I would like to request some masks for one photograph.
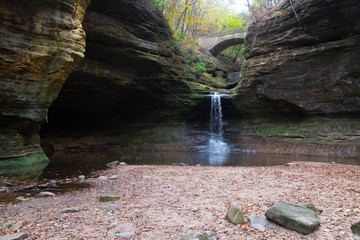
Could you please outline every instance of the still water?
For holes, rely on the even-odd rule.
[[[80,175],[84,175],[88,176],[97,171],[106,169],[106,163],[117,160],[128,164],[145,165],[176,165],[183,164],[187,165],[218,166],[263,166],[282,165],[286,163],[295,161],[320,162],[335,162],[343,164],[351,164],[360,165],[359,159],[329,158],[305,156],[283,155],[277,155],[259,154],[239,152],[233,151],[234,152],[222,153],[200,152],[142,152],[120,157],[118,154],[106,153],[64,153],[58,152],[50,158],[52,159],[41,175],[41,178],[45,178],[49,179],[56,178],[66,178],[75,177]]]

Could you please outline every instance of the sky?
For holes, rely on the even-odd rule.
[[[233,0],[234,3],[232,5],[234,11],[237,12],[243,12],[247,10],[247,5],[246,7],[247,0]]]

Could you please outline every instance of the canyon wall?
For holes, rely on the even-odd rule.
[[[336,115],[360,113],[360,20],[359,16],[360,8],[360,2],[355,0],[329,1],[315,0],[291,1],[287,0],[278,8],[269,12],[249,27],[245,47],[246,61],[242,70],[243,81],[237,88],[234,100],[238,107],[244,114],[284,113],[294,113],[303,115]]]
[[[50,110],[50,123],[82,126],[92,124],[99,128],[106,128],[119,122],[136,120],[145,121],[153,118],[167,120],[165,119],[180,117],[191,110],[203,97],[205,88],[197,87],[196,82],[199,76],[187,69],[179,49],[161,12],[152,7],[150,1],[142,0],[133,1],[123,0],[109,0],[103,1],[93,0],[87,10],[83,25],[87,35],[86,57],[70,76],[64,85],[60,95]]]
[[[82,23],[89,0],[39,0],[30,2],[23,0],[2,0],[0,4],[0,80],[0,167],[12,166],[14,160],[20,166],[48,160],[40,146],[39,132],[41,124],[47,121],[47,110],[57,96],[63,84],[70,73],[84,56],[85,46],[85,33],[82,28]]]

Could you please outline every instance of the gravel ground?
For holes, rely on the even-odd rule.
[[[3,222],[10,220],[22,221],[24,225],[18,232],[30,233],[29,239],[120,239],[114,237],[114,233],[135,232],[134,236],[128,239],[168,240],[181,238],[181,236],[191,231],[213,231],[216,235],[215,239],[233,240],[246,239],[252,240],[267,239],[360,239],[351,232],[350,225],[360,220],[360,166],[321,163],[299,162],[297,166],[247,167],[162,166],[147,166],[121,165],[103,172],[102,176],[110,176],[117,174],[119,178],[112,180],[86,179],[93,187],[80,191],[74,191],[48,198],[33,197],[22,203],[9,203],[0,207],[0,215]],[[264,216],[266,210],[280,201],[298,203],[313,202],[318,210],[321,222],[320,228],[314,232],[305,236],[273,224],[264,232],[253,229],[249,224],[237,225],[230,224],[224,218],[230,202],[238,202],[242,207],[245,217],[252,215]],[[98,202],[99,195],[120,195],[120,200],[109,203]],[[82,211],[75,213],[60,214],[59,210],[67,207],[80,207]],[[110,204],[120,205],[120,211],[106,212],[100,208]],[[0,235],[13,233],[8,230],[1,230]]]

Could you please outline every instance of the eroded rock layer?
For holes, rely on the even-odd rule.
[[[246,62],[242,74],[244,79],[237,89],[235,101],[242,112],[252,114],[287,112],[306,114],[329,114],[360,113],[360,107],[360,2],[352,0],[334,1],[311,0],[293,1],[288,0],[279,8],[271,13],[266,20],[256,22],[250,26],[246,40]]]
[[[10,163],[4,159],[17,161],[21,165],[47,160],[40,146],[39,133],[40,125],[46,121],[48,108],[57,96],[64,82],[70,73],[84,56],[85,46],[85,33],[82,28],[82,22],[89,0],[38,0],[30,2],[23,0],[2,0],[0,4],[0,98],[0,167]]]

